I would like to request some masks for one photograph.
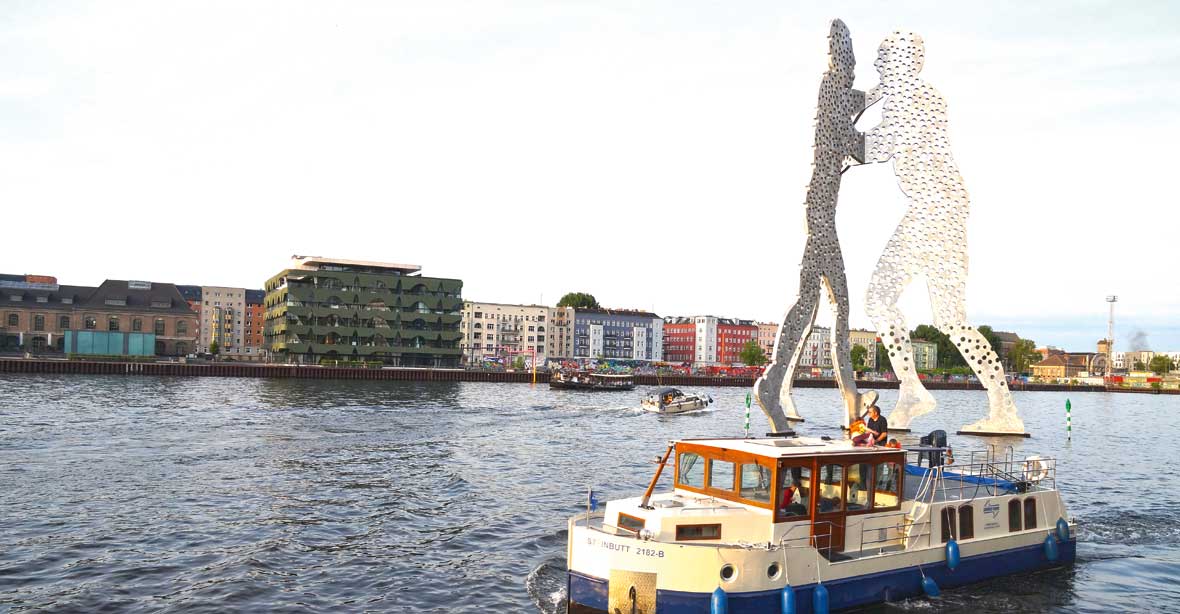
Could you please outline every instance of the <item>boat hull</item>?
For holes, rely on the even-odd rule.
[[[591,383],[578,383],[555,381],[550,381],[550,389],[574,390],[591,391],[629,391],[635,388],[635,384],[625,385],[613,385],[607,386]]]
[[[646,411],[651,413],[670,414],[676,414],[702,410],[708,407],[708,401],[701,399],[697,400],[674,403],[662,406],[656,403],[642,402],[642,408]]]
[[[1076,556],[1076,538],[1059,544],[1059,555],[1056,561],[1048,561],[1042,544],[1029,545],[962,558],[958,567],[953,572],[945,565],[912,566],[874,573],[848,577],[825,582],[831,609],[835,610],[903,599],[923,595],[921,583],[923,575],[930,577],[942,588],[954,588],[993,578],[1072,564]],[[567,573],[569,614],[603,613],[608,609],[608,580],[571,571]],[[656,611],[660,614],[709,614],[712,594],[658,589],[656,593]],[[778,614],[781,610],[781,590],[735,592],[728,595],[730,614]],[[794,587],[798,614],[812,613],[812,595],[817,585],[813,584]]]

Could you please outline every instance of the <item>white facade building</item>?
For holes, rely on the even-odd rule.
[[[696,347],[694,364],[703,365],[713,365],[717,363],[717,348],[716,343],[718,318],[711,316],[699,316],[695,318],[696,329],[695,333]]]
[[[551,308],[538,305],[520,305],[464,301],[461,324],[463,357],[466,363],[473,364],[493,357],[507,364],[519,356],[523,356],[530,364],[535,353],[539,365],[548,358],[549,345],[547,328],[550,318]]]
[[[244,338],[246,330],[244,323],[246,315],[246,288],[202,286],[201,291],[200,333],[197,343],[197,351],[202,353],[209,352],[213,342],[217,343],[219,357],[255,357],[259,356],[258,348],[247,347]]]

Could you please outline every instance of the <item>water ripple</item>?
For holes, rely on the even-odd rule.
[[[33,376],[0,376],[4,398],[0,439],[0,611],[175,612],[564,612],[566,518],[582,509],[589,486],[609,496],[630,496],[646,487],[655,457],[671,438],[739,434],[745,389],[706,389],[718,401],[709,411],[681,417],[655,417],[636,410],[643,393],[596,395],[503,384]],[[1167,445],[1144,445],[1141,426],[1173,410],[1171,398],[1148,395],[1074,395],[1074,440],[1064,441],[1063,394],[1016,393],[1034,439],[954,440],[957,449],[1013,446],[1016,456],[1038,453],[1060,457],[1060,486],[1079,525],[1079,562],[1076,566],[944,593],[939,601],[916,600],[880,606],[869,611],[1060,612],[1180,610],[1180,525],[1171,518],[1180,498],[1180,478],[1159,468],[1175,459]],[[916,431],[956,428],[982,414],[983,393],[940,391],[940,410],[918,420]],[[811,434],[837,434],[836,392],[804,389],[796,392]],[[882,405],[887,408],[897,392],[884,390]]]

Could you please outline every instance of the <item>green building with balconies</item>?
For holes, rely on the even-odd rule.
[[[392,366],[415,367],[458,367],[461,355],[462,280],[422,277],[419,266],[293,255],[291,266],[266,281],[264,342],[272,361],[303,364],[332,364],[338,361],[378,362]]]

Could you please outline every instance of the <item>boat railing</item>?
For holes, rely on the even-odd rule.
[[[920,472],[921,479],[914,500],[933,502],[935,496],[941,494],[943,500],[955,499],[959,500],[974,499],[981,495],[994,496],[1016,492],[1020,493],[1056,490],[1056,459],[1051,457],[1029,457],[1025,459],[1016,459],[1014,450],[1010,447],[1002,458],[997,458],[993,448],[983,451],[973,451],[969,455],[966,463],[944,464],[923,468],[921,463],[929,452],[919,451],[909,453],[917,455],[912,464],[907,457],[907,465]]]

